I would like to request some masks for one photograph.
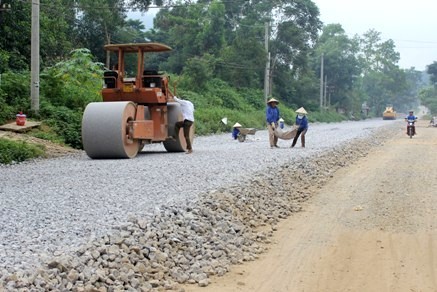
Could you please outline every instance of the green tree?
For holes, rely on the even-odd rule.
[[[93,57],[88,49],[76,49],[71,54],[71,58],[64,61],[58,62],[55,66],[45,69],[42,75],[42,95],[53,105],[60,106],[64,106],[74,110],[83,110],[89,102],[101,100],[100,92],[102,85],[103,63],[98,63],[93,61]]]
[[[124,26],[125,22],[127,8],[126,8],[124,0],[76,0],[76,23],[77,21],[76,30],[77,40],[81,46],[90,49],[93,55],[97,56],[98,60],[109,62],[108,55],[107,56],[103,50],[104,44],[117,43],[120,41],[113,39],[119,28]]]
[[[74,9],[71,1],[65,0],[54,0],[41,6],[40,17],[40,54],[42,62],[42,67],[47,66],[51,66],[58,62],[67,56],[74,46],[72,30],[72,25],[75,21],[72,17]]]
[[[364,92],[368,95],[368,105],[372,107],[374,114],[381,115],[386,105],[391,104],[396,105],[398,96],[404,94],[407,89],[408,91],[405,73],[401,70],[397,64],[400,58],[399,53],[395,51],[395,46],[392,40],[382,41],[380,33],[374,30],[370,30],[361,37],[357,37],[360,47],[359,59],[363,70],[363,80],[362,84]]]
[[[31,7],[31,3],[24,1],[13,1],[11,4],[11,10],[2,13],[2,23],[0,26],[0,65],[0,73],[4,72],[8,69],[13,70],[28,70],[30,66]],[[56,0],[40,5],[40,47],[41,63],[43,67],[46,64],[51,65],[63,58],[72,48],[72,21],[71,17],[72,13],[72,8],[71,1],[65,0]]]
[[[18,1],[11,3],[11,10],[1,13],[2,21],[0,28],[0,53],[4,65],[0,68],[0,72],[4,72],[8,69],[13,70],[27,70],[30,66],[30,60],[28,56],[30,56],[30,30],[31,26],[30,15],[30,5],[24,2]]]
[[[422,89],[426,87],[426,85],[422,80],[422,72],[418,71],[413,68],[404,70],[406,86],[404,91],[397,95],[396,99],[394,103],[395,107],[398,111],[406,112],[412,108],[414,108],[418,105],[419,97],[419,93]]]
[[[437,63],[435,60],[433,63],[427,66],[427,68],[426,72],[429,76],[429,86],[425,87],[425,85],[420,91],[418,95],[420,100],[422,104],[428,108],[434,116],[437,112]]]
[[[427,66],[427,72],[430,76],[430,80],[432,84],[433,85],[437,84],[437,61],[434,61],[433,63]]]
[[[419,98],[421,102],[421,104],[425,106],[430,110],[433,115],[437,115],[437,91],[435,87],[433,86],[428,86],[430,87],[423,88],[419,93]]]
[[[330,24],[324,27],[322,34],[317,43],[314,56],[312,60],[314,69],[320,77],[321,63],[321,56],[323,53],[324,63],[324,76],[326,76],[329,93],[332,94],[331,104],[337,108],[341,108],[348,112],[355,111],[360,107],[360,103],[356,98],[360,95],[352,94],[354,83],[361,73],[361,69],[358,61],[356,57],[357,51],[357,47],[355,42],[347,36],[340,24]]]

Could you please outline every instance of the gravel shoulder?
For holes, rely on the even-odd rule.
[[[437,142],[437,130],[433,128],[426,128],[426,123],[422,122],[417,126],[419,135],[410,140],[404,133],[404,129],[399,130],[395,137],[386,142],[382,147],[378,147],[352,165],[337,171],[331,180],[303,205],[303,212],[296,213],[279,224],[278,231],[273,237],[273,244],[268,252],[261,256],[259,260],[234,267],[231,272],[220,278],[214,278],[213,283],[205,288],[187,287],[187,291],[366,291],[437,291],[437,158],[435,154]]]

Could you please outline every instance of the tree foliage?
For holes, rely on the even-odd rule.
[[[339,23],[325,26],[316,46],[313,62],[313,66],[319,77],[321,69],[321,57],[323,53],[324,68],[323,72],[324,78],[327,82],[327,89],[330,93],[335,92],[329,102],[336,108],[342,108],[349,112],[354,108],[356,95],[352,94],[353,85],[357,78],[361,73],[361,69],[357,57],[356,43],[351,39],[349,39],[344,30]]]
[[[42,94],[51,104],[59,106],[66,106],[67,108],[74,109],[84,110],[86,106],[89,102],[97,101],[101,100],[100,94],[100,90],[102,86],[103,63],[93,62],[89,49],[78,49],[71,52],[70,58],[46,69],[41,76],[42,78]]]
[[[269,94],[281,100],[281,106],[285,108],[305,107],[311,111],[319,110],[321,59],[324,55],[324,74],[328,80],[327,88],[328,110],[351,113],[359,112],[363,103],[367,104],[375,115],[380,115],[386,104],[391,102],[396,108],[404,109],[414,106],[419,95],[423,104],[433,105],[434,86],[419,92],[424,85],[421,74],[413,68],[405,70],[399,68],[398,63],[400,57],[392,40],[383,40],[380,32],[370,29],[361,36],[348,37],[340,24],[323,25],[319,18],[319,9],[312,0],[197,0],[53,0],[41,2],[40,34],[41,46],[41,76],[42,114],[54,121],[50,111],[76,121],[87,103],[99,99],[103,64],[109,65],[109,58],[102,49],[105,44],[153,41],[165,43],[173,48],[172,52],[154,55],[147,59],[147,65],[172,74],[171,85],[178,84],[178,91],[196,100],[196,104],[207,109],[198,111],[207,126],[198,129],[219,129],[218,125],[207,119],[225,114],[237,118],[239,113],[246,121],[259,125],[263,124],[264,97],[263,92],[266,64],[270,57],[268,77]],[[11,4],[12,10],[1,14],[0,37],[0,73],[2,77],[0,87],[0,120],[10,119],[16,111],[29,106],[29,87],[31,12],[31,2],[1,0]],[[127,19],[129,10],[147,11],[151,6],[161,7],[154,20],[154,28],[146,32],[142,21]],[[74,133],[78,128],[61,124],[58,128],[73,145],[79,145],[78,138]],[[427,67],[433,85],[437,83],[437,61]],[[331,119],[331,115],[322,113],[318,117]],[[250,116],[258,117],[255,123]],[[283,109],[290,116],[294,114]]]
[[[428,107],[433,115],[437,115],[437,61],[432,62],[434,63],[428,65],[427,68],[427,73],[429,74],[430,78],[430,85],[422,89],[419,93],[419,97],[421,102],[424,106]],[[416,77],[419,78],[419,76]]]

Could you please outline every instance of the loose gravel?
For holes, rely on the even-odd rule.
[[[130,160],[91,160],[84,154],[49,160],[37,160],[16,165],[0,166],[0,283],[12,290],[31,286],[38,290],[53,289],[106,289],[110,287],[147,291],[159,287],[175,288],[175,283],[196,283],[207,286],[209,276],[225,273],[230,264],[253,259],[265,249],[257,243],[268,243],[268,238],[278,220],[299,209],[298,201],[308,198],[310,188],[313,178],[322,184],[336,168],[343,166],[399,128],[399,123],[376,120],[312,125],[307,135],[307,148],[289,148],[291,141],[279,141],[280,149],[269,149],[267,131],[259,131],[243,143],[232,140],[229,134],[195,138],[193,155],[166,153],[161,145],[148,145],[139,156]],[[119,270],[122,262],[126,271],[122,276],[111,270]],[[260,233],[259,226],[268,226],[266,233]],[[273,192],[276,200],[266,202]],[[182,242],[185,248],[171,248]],[[288,180],[270,180],[285,176]],[[192,256],[182,256],[188,249]],[[296,176],[298,165],[303,172]],[[203,251],[197,250],[198,246],[205,246]]]

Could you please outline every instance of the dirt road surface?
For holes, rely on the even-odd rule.
[[[226,276],[213,278],[211,284],[205,288],[192,286],[186,287],[186,291],[218,292],[235,291],[257,291],[261,292],[306,291],[437,291],[437,128],[426,128],[427,124],[424,122],[417,127],[418,135],[410,139],[405,134],[401,124],[397,135],[383,146],[374,150],[351,166],[337,171],[333,179],[308,201],[304,205],[303,212],[297,213],[281,223],[273,239],[274,243],[268,252],[255,261],[236,266]]]

